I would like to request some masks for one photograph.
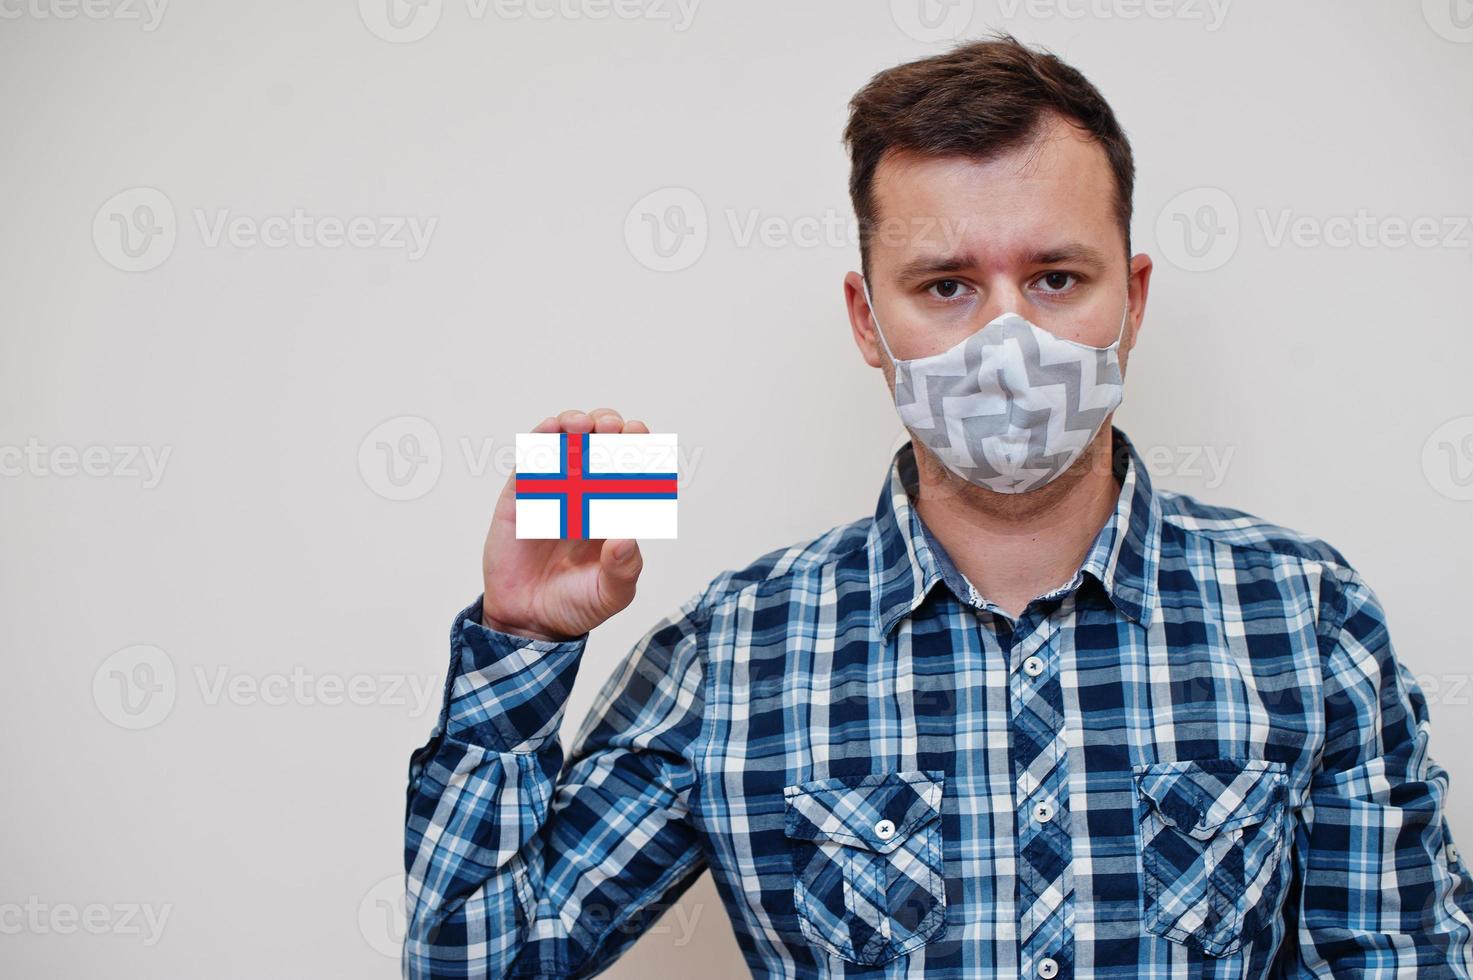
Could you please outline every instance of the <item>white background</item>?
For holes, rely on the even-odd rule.
[[[1,158],[0,333],[0,571],[6,783],[0,906],[44,905],[48,916],[0,939],[2,972],[27,976],[394,977],[398,931],[383,906],[399,897],[406,760],[431,729],[453,613],[477,594],[480,544],[515,435],[562,408],[610,405],[680,437],[686,459],[678,541],[649,542],[639,598],[593,637],[563,731],[569,738],[602,680],[644,630],[719,571],[871,511],[901,431],[881,379],[858,359],[840,301],[841,275],[855,267],[841,136],[848,97],[878,69],[947,47],[926,29],[915,2],[699,3],[692,19],[594,17],[600,0],[566,0],[556,16],[433,0],[397,34],[382,3],[176,2],[151,26],[141,5],[88,16],[61,0],[0,3]],[[1453,774],[1451,821],[1458,840],[1473,847],[1468,553],[1473,549],[1473,332],[1469,328],[1473,43],[1467,0],[1175,3],[1111,0],[935,5],[944,35],[1007,28],[1077,64],[1113,102],[1138,155],[1136,245],[1159,263],[1119,422],[1158,463],[1156,481],[1323,537],[1343,550],[1383,597],[1401,657],[1425,683],[1435,726],[1432,752]],[[611,976],[745,976],[723,909],[705,878]],[[298,209],[315,224],[302,240],[271,248],[242,236]],[[398,217],[434,224],[423,252],[377,244]],[[122,928],[121,905],[168,913],[159,942]],[[129,446],[170,453],[159,480],[129,475]],[[90,905],[106,906],[104,935],[59,932]],[[127,256],[113,215],[159,230]],[[1437,241],[1398,245],[1397,224],[1432,219]],[[368,221],[370,245],[326,247],[352,218]],[[1359,212],[1372,227],[1367,244],[1327,244]],[[69,475],[68,451],[97,446],[92,475]],[[1188,242],[1177,215],[1222,231]],[[212,235],[222,217],[239,221],[234,241]],[[656,249],[649,218],[672,220]]]

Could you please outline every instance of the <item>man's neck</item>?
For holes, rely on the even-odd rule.
[[[1001,494],[970,483],[945,468],[928,450],[918,444],[915,456],[919,480],[917,512],[959,570],[985,598],[1016,619],[1032,599],[1065,585],[1079,568],[1096,536],[1117,507],[1120,486],[1113,473],[1111,425],[1107,422],[1074,465],[1055,480],[1035,490],[1020,494]]]

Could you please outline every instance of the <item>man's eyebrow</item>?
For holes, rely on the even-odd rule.
[[[1071,263],[1083,263],[1102,270],[1107,264],[1106,257],[1101,251],[1093,246],[1080,242],[1070,242],[1038,251],[1027,256],[1027,265],[1053,265]]]
[[[1094,246],[1081,242],[1067,242],[1028,253],[1023,256],[1024,264],[1031,266],[1043,266],[1073,263],[1085,264],[1097,269],[1106,268],[1107,260],[1103,252]],[[902,282],[918,280],[928,276],[960,272],[976,266],[977,260],[973,255],[966,253],[951,253],[919,256],[908,261],[897,271],[897,279]]]
[[[923,278],[930,275],[958,272],[972,267],[976,262],[970,254],[941,254],[939,255],[919,256],[905,263],[898,271],[897,278],[901,281],[909,281]]]

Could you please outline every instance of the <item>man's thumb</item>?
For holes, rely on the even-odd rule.
[[[608,605],[620,608],[625,606],[633,599],[637,580],[642,568],[642,557],[635,539],[609,539],[604,542],[600,554],[599,585],[600,595]]]

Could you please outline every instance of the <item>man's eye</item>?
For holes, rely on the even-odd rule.
[[[1071,273],[1059,271],[1048,272],[1038,280],[1045,287],[1046,291],[1055,292],[1061,292],[1067,290],[1073,282],[1074,277]]]
[[[936,282],[930,288],[937,293],[938,298],[945,299],[953,298],[963,287],[959,280],[944,279]]]

